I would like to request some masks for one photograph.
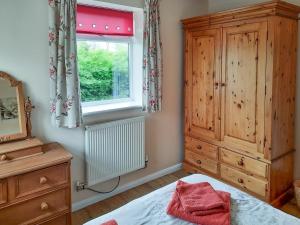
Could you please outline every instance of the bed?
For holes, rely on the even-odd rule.
[[[277,209],[233,187],[207,176],[198,174],[193,174],[195,175],[187,176],[181,180],[191,183],[204,182],[208,182],[217,190],[227,191],[231,193],[231,225],[300,225],[300,220]],[[114,211],[88,222],[84,225],[98,225],[109,220],[114,219],[121,225],[190,225],[191,223],[175,218],[166,214],[166,208],[171,198],[173,191],[175,190],[176,182],[173,183],[144,196],[129,203]]]

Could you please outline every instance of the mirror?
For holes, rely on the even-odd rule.
[[[26,123],[26,118],[24,104],[24,97],[23,93],[22,82],[16,80],[8,74],[0,71],[0,143],[24,138],[27,136]]]

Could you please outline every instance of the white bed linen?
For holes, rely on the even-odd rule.
[[[267,204],[233,187],[232,187],[205,175],[196,174],[184,178],[181,180],[191,183],[208,182],[217,190],[227,191],[231,193],[231,225],[300,225],[300,220],[279,210],[278,210]],[[173,191],[175,190],[176,182],[173,183],[144,196],[129,203],[116,210],[93,220],[84,225],[99,225],[111,219],[115,219],[118,223],[118,225],[190,225],[191,223],[175,218],[166,214],[166,208],[171,198]]]

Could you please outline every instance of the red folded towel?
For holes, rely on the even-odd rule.
[[[104,223],[100,224],[103,225],[118,225],[116,221],[115,220],[112,220],[108,221]]]
[[[177,188],[173,195],[172,199],[168,206],[167,211],[168,214],[190,222],[192,223],[204,225],[230,225],[231,221],[230,212],[230,194],[226,192],[218,191],[216,191],[216,192],[220,198],[225,204],[225,211],[207,215],[201,215],[201,216],[193,214],[185,210],[183,206],[182,205]],[[181,181],[178,186],[182,185]],[[192,186],[196,188],[194,185]]]
[[[176,188],[182,206],[186,211],[195,215],[207,215],[222,212],[226,212],[226,205],[222,198],[218,194],[209,183],[206,182],[194,184],[189,184],[182,181],[178,181]]]

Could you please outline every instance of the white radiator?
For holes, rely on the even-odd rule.
[[[85,153],[86,165],[87,181],[88,187],[128,173],[135,171],[144,167],[145,163],[145,117],[136,117],[138,118],[133,118],[122,120],[106,123],[90,126],[86,126],[85,135]]]

